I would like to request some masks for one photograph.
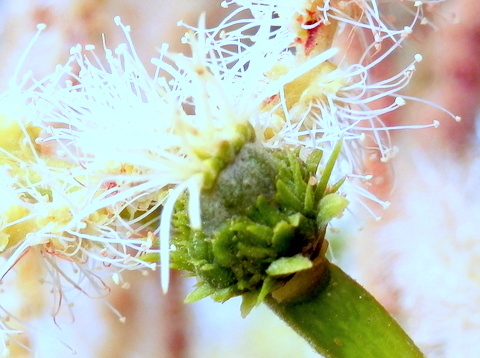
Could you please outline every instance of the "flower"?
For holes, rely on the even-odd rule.
[[[55,283],[65,280],[76,288],[84,289],[61,270],[59,261],[69,261],[81,275],[90,276],[98,263],[112,267],[115,276],[125,269],[155,269],[160,255],[162,287],[167,291],[171,256],[183,256],[173,264],[187,269],[206,271],[214,265],[203,257],[198,258],[182,240],[220,232],[226,236],[234,235],[233,230],[220,228],[219,218],[233,220],[240,233],[279,241],[265,247],[257,240],[254,250],[240,246],[237,251],[265,259],[259,267],[262,284],[256,275],[232,283],[231,272],[221,265],[214,266],[221,278],[201,278],[208,281],[199,297],[212,288],[221,289],[217,296],[221,301],[252,287],[257,297],[265,296],[284,282],[284,273],[293,274],[317,265],[316,256],[323,256],[326,248],[322,237],[329,220],[341,214],[353,192],[386,205],[358,185],[358,181],[369,181],[373,176],[364,169],[363,161],[372,151],[379,152],[382,161],[389,161],[395,151],[391,148],[387,129],[379,117],[406,104],[411,98],[400,93],[407,85],[421,56],[417,54],[411,63],[393,77],[374,81],[371,70],[398,49],[422,15],[421,2],[414,2],[412,23],[400,30],[392,29],[383,21],[375,1],[306,1],[289,3],[235,1],[238,7],[215,28],[207,29],[201,15],[198,27],[188,26],[182,41],[191,46],[192,56],[168,53],[168,45],[162,45],[159,57],[152,61],[157,71],[150,77],[138,58],[130,37],[130,27],[123,25],[118,16],[115,21],[125,34],[126,42],[113,51],[105,47],[105,60],[98,58],[92,45],[72,47],[69,61],[42,81],[37,81],[19,107],[31,110],[19,118],[9,115],[2,117],[1,125],[22,140],[0,142],[8,200],[1,209],[0,246],[7,261],[0,271],[2,278],[29,249],[35,250],[61,275],[53,274]],[[373,36],[373,42],[362,45],[360,59],[349,65],[351,46],[341,47],[336,38],[349,29],[357,30],[364,41],[369,37],[362,32],[366,28]],[[299,232],[308,238],[306,250],[292,242]],[[272,218],[254,220],[255,210]],[[371,104],[383,101],[382,105],[374,109]],[[235,217],[223,217],[224,212],[233,213]],[[186,257],[201,264],[184,262]],[[171,235],[181,238],[172,244]],[[232,203],[225,204],[232,192]],[[391,47],[381,49],[390,40]],[[257,191],[258,182],[265,187]]]
[[[70,60],[43,82],[33,100],[39,111],[31,123],[42,132],[29,145],[53,150],[47,156],[56,163],[44,165],[44,159],[36,160],[31,171],[42,179],[17,190],[19,197],[29,195],[26,221],[35,219],[38,231],[20,244],[3,273],[7,271],[25,249],[34,245],[53,245],[55,254],[85,262],[88,256],[125,269],[128,261],[144,266],[135,256],[150,250],[160,236],[164,287],[168,286],[168,276],[170,220],[176,201],[186,189],[189,193],[190,226],[201,227],[200,192],[209,186],[245,143],[254,140],[269,148],[302,147],[306,155],[315,148],[326,152],[320,167],[324,166],[339,139],[344,141],[343,161],[332,174],[336,181],[345,176],[367,180],[371,177],[361,171],[366,146],[372,146],[381,152],[381,160],[388,161],[392,153],[379,117],[406,103],[398,92],[406,86],[421,55],[396,76],[372,83],[368,72],[399,46],[409,31],[390,30],[381,20],[374,1],[351,4],[313,1],[294,5],[296,16],[288,15],[293,5],[244,2],[215,28],[206,30],[201,17],[199,28],[190,27],[182,40],[192,47],[192,57],[168,54],[166,44],[154,63],[158,68],[152,79],[139,61],[129,35],[130,28],[115,20],[125,33],[127,42],[113,51],[106,48],[106,65],[96,56],[93,46],[85,46],[86,55],[80,46],[72,47]],[[367,28],[378,35],[375,44],[392,37],[394,45],[374,61],[346,66],[343,59],[338,60],[338,49],[330,48],[339,24]],[[386,107],[370,110],[369,103],[385,97],[393,98]],[[151,222],[161,207],[160,225],[156,230]],[[421,16],[421,4],[416,1],[414,23]],[[92,253],[91,243],[99,244],[99,254]],[[47,187],[48,195],[37,193],[40,188]],[[132,258],[126,248],[139,250]],[[324,27],[327,35],[320,33],[318,27]],[[225,145],[231,153],[225,157]],[[353,191],[364,191],[353,185]],[[120,252],[111,245],[123,247]],[[364,57],[371,49],[367,46]]]

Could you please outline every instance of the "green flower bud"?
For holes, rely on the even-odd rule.
[[[292,299],[280,289],[292,281],[287,287],[295,287],[294,292],[311,292],[296,286],[309,285],[308,278],[311,274],[318,276],[318,272],[325,273],[321,268],[327,245],[324,238],[327,224],[332,218],[341,215],[348,201],[335,192],[339,185],[328,186],[327,182],[340,148],[339,144],[324,169],[321,178],[317,179],[316,172],[323,152],[315,150],[305,160],[301,159],[299,150],[281,149],[267,149],[256,143],[246,142],[232,160],[231,149],[225,152],[226,158],[216,158],[215,162],[222,163],[222,169],[213,181],[201,192],[202,229],[196,230],[191,228],[188,218],[188,194],[184,194],[177,202],[172,220],[172,242],[174,249],[171,255],[172,267],[185,270],[198,278],[197,289],[186,298],[189,303],[210,295],[215,301],[223,301],[241,294],[244,298],[241,312],[245,315],[268,294],[277,291],[277,296],[283,299]],[[300,273],[304,276],[299,278],[294,278]],[[315,283],[322,281],[314,277]]]

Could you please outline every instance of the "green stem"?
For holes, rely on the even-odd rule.
[[[367,291],[339,268],[331,263],[327,263],[330,274],[330,279],[325,288],[305,301],[298,303],[280,303],[270,296],[266,299],[267,305],[310,343],[318,352],[326,357],[341,358],[357,357],[368,358],[379,358],[383,357],[396,358],[411,358],[424,356],[394,319],[387,312]]]

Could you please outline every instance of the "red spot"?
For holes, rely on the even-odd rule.
[[[307,29],[308,35],[305,44],[305,54],[308,55],[318,44],[317,40],[318,34],[322,26],[322,23],[319,23],[318,25],[312,28]],[[316,23],[317,21],[312,20],[306,22],[305,25],[311,25]]]
[[[111,189],[117,186],[117,183],[113,181],[109,181],[109,182],[104,183],[103,187],[107,190]]]
[[[280,96],[278,94],[274,94],[276,95],[273,95],[264,100],[263,103],[265,105],[267,105],[274,102],[278,101],[278,100]]]
[[[304,26],[308,26],[310,25],[319,24],[312,28],[304,29],[307,33],[307,38],[299,37],[295,38],[294,43],[302,43],[305,41],[304,45],[305,51],[306,56],[319,44],[316,40],[319,32],[323,24],[320,21],[317,11],[314,11],[306,9],[306,16],[300,15],[295,19]]]
[[[106,190],[107,191],[113,188],[118,187],[118,184],[114,181],[108,181],[102,184],[102,188]],[[117,190],[115,191],[111,191],[113,192],[109,193],[107,197],[118,194],[120,192]]]

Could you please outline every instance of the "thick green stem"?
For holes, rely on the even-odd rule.
[[[424,356],[394,319],[387,312],[367,291],[339,268],[331,263],[327,263],[330,274],[330,278],[324,289],[300,303],[280,303],[269,295],[266,301],[267,305],[310,343],[318,352],[326,357],[341,358],[380,358],[384,357],[393,358],[411,358]]]

